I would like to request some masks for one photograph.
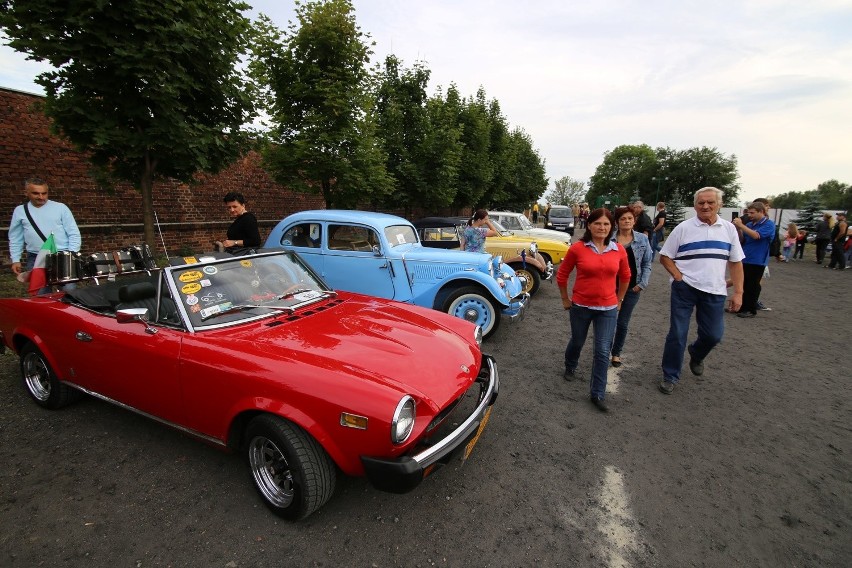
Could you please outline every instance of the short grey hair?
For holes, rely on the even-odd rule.
[[[639,206],[644,208],[644,204],[642,200],[637,200],[632,203],[632,206]]]
[[[694,197],[694,205],[697,205],[698,201],[698,196],[702,193],[710,192],[714,192],[718,205],[721,206],[723,201],[723,191],[715,187],[708,186],[700,189],[695,192]]]

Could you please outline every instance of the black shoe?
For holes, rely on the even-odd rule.
[[[737,313],[737,316],[741,318],[752,318],[756,317],[756,313],[748,312],[741,312]]]
[[[608,412],[608,407],[603,399],[594,397],[591,397],[591,402],[596,408],[602,412]]]
[[[566,368],[563,376],[564,380],[569,381],[575,380],[577,378],[575,369],[570,369],[570,370]]]
[[[674,388],[674,383],[666,381],[661,381],[659,385],[659,390],[665,394],[670,395]]]
[[[616,360],[615,357],[617,356],[614,356],[611,360],[611,366],[616,368],[621,366],[623,364],[622,363],[619,356],[619,360]]]
[[[692,347],[688,345],[687,349],[689,353],[690,357],[689,366],[691,371],[693,375],[700,376],[702,375],[704,370],[703,361],[698,359],[694,357]],[[742,317],[742,313],[737,313],[738,316]]]

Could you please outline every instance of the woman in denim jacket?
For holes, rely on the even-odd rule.
[[[629,207],[617,207],[614,212],[614,218],[616,227],[615,240],[624,247],[627,252],[631,275],[629,286],[618,315],[615,335],[611,352],[611,363],[614,368],[622,365],[620,355],[626,339],[629,324],[633,310],[638,302],[641,291],[647,287],[650,277],[653,253],[648,237],[641,233],[634,231],[635,218]]]

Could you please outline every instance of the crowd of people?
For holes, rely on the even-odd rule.
[[[590,327],[593,326],[594,352],[589,380],[590,400],[600,411],[609,411],[605,398],[608,366],[620,367],[631,315],[650,279],[655,254],[660,253],[660,263],[668,274],[670,283],[670,318],[662,355],[659,391],[670,396],[680,380],[684,359],[688,356],[688,368],[693,375],[703,375],[705,360],[723,337],[725,311],[742,318],[754,318],[760,310],[770,310],[759,302],[763,283],[771,257],[781,261],[803,258],[808,233],[790,222],[781,236],[769,213],[769,201],[761,197],[730,223],[718,215],[725,195],[718,188],[704,187],[694,194],[695,216],[678,224],[659,247],[664,235],[666,215],[664,202],[657,203],[657,216],[651,221],[641,201],[610,211],[604,207],[590,211],[582,239],[573,245],[558,269],[556,279],[564,309],[569,311],[570,338],[565,350],[564,380],[571,381],[580,378],[579,357]],[[835,223],[827,213],[817,231],[816,262],[822,263],[828,243],[832,245],[831,263],[826,268],[842,269],[848,266],[852,248],[852,232],[843,213],[838,213]],[[697,325],[696,337],[689,342],[689,326],[694,313]],[[577,271],[572,291],[568,289],[569,277]]]

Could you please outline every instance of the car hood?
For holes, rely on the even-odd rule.
[[[538,239],[548,239],[570,244],[572,238],[564,232],[547,229],[541,229],[535,228],[524,231],[525,233]]]
[[[316,381],[329,376],[334,383],[347,382],[346,388],[370,392],[368,384],[375,385],[376,389],[389,390],[392,396],[407,394],[433,402],[438,409],[451,400],[475,378],[481,364],[480,350],[473,339],[474,326],[468,322],[431,310],[356,294],[341,293],[338,299],[297,312],[293,315],[242,326],[249,329],[236,340],[233,327],[226,336],[231,348],[236,343],[246,359],[253,360],[270,371],[270,375],[279,376],[282,366],[293,363],[292,371],[306,380]],[[294,373],[288,373],[290,381]]]
[[[393,248],[394,255],[401,255],[407,260],[416,260],[446,262],[479,266],[484,265],[487,272],[487,265],[491,258],[491,254],[485,253],[471,252],[455,249],[441,249],[429,247],[419,244],[409,244],[407,245],[401,245]]]

